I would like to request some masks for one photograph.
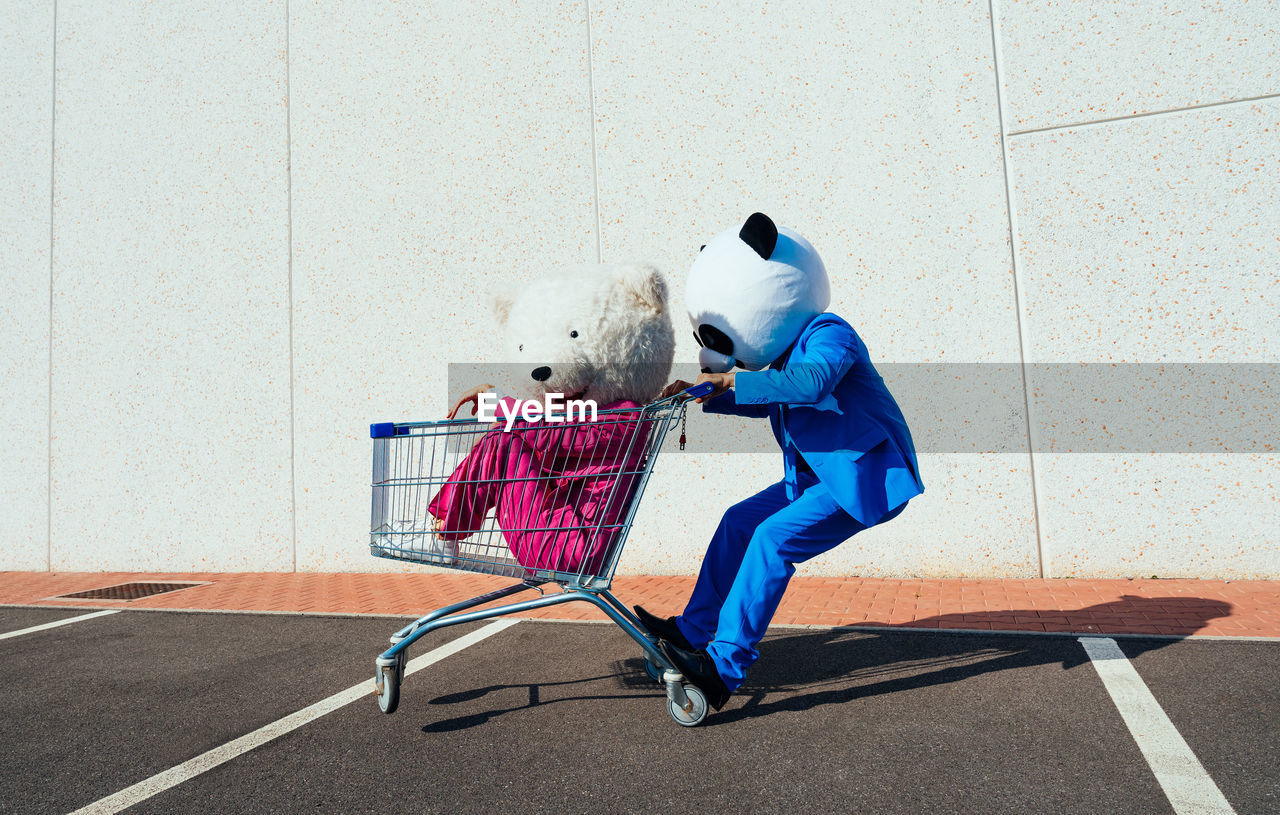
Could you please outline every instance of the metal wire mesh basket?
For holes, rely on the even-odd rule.
[[[560,414],[496,425],[470,420],[374,424],[370,429],[374,442],[370,552],[376,556],[474,572],[601,588],[608,586],[627,537],[639,501],[668,431],[683,414],[684,400],[673,397],[641,407],[598,411],[593,418]]]

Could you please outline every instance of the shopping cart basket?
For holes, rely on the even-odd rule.
[[[376,659],[375,690],[381,711],[391,713],[396,709],[410,646],[431,631],[448,626],[575,601],[589,602],[599,608],[638,644],[644,653],[646,675],[666,688],[668,712],[682,726],[698,725],[709,710],[703,691],[688,683],[660,649],[657,638],[608,590],[637,507],[668,431],[683,420],[687,399],[708,395],[713,387],[708,382],[640,408],[599,411],[593,419],[560,415],[503,426],[468,420],[373,424],[371,553],[376,556],[477,573],[516,577],[519,583],[432,611],[393,634],[390,648]],[[531,589],[540,593],[536,598],[478,610],[470,609]]]

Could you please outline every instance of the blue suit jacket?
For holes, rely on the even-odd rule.
[[[889,512],[923,491],[913,444],[903,415],[870,360],[868,350],[849,324],[837,315],[824,312],[811,320],[786,355],[767,370],[755,372],[741,371],[735,376],[735,388],[704,403],[704,412],[770,419],[775,437],[784,451],[784,476],[791,498],[796,497],[796,449],[844,510],[867,527],[878,523]]]

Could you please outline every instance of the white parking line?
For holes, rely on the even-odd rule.
[[[16,637],[61,626],[107,615],[118,613],[122,609],[111,609],[67,618],[19,630],[0,634],[0,640]]]
[[[1161,707],[1149,689],[1113,639],[1102,637],[1079,637],[1080,641],[1137,744],[1176,813],[1180,815],[1234,815],[1234,811]]]
[[[75,811],[71,815],[112,815],[214,768],[272,740],[359,699],[371,697],[372,675],[369,680],[354,686],[173,767]],[[405,670],[405,676],[412,674],[516,624],[518,619],[504,617],[409,661]]]

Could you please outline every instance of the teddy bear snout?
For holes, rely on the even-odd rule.
[[[535,381],[544,382],[550,378],[552,372],[550,368],[546,366],[542,366],[532,369],[531,376]]]

